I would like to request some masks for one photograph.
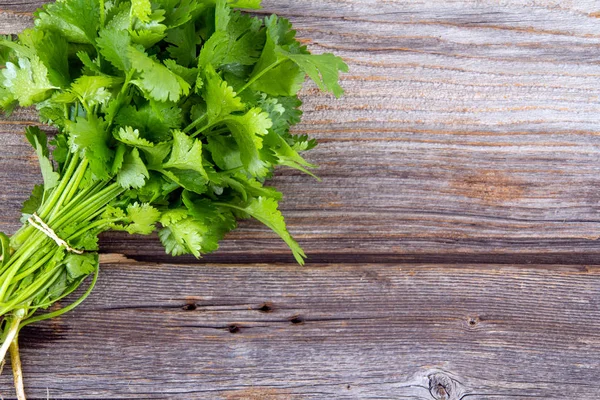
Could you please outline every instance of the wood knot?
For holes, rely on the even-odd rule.
[[[456,383],[452,378],[445,374],[440,372],[429,374],[429,390],[432,397],[437,400],[460,400],[457,388]]]

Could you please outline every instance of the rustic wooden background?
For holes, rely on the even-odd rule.
[[[322,184],[290,170],[281,170],[274,183],[287,194],[283,209],[292,231],[310,255],[307,267],[296,266],[284,245],[258,223],[245,223],[223,243],[221,251],[202,260],[166,257],[156,239],[107,234],[102,241],[105,254],[98,287],[83,306],[62,318],[25,329],[22,338],[24,370],[31,399],[116,399],[149,398],[250,400],[321,399],[563,399],[594,400],[600,397],[600,152],[600,1],[590,0],[265,0],[265,10],[291,18],[314,52],[334,51],[346,59],[352,71],[342,79],[348,95],[338,102],[309,85],[303,93],[305,117],[297,132],[313,134],[322,143],[308,158],[321,165]],[[34,154],[21,133],[37,116],[27,109],[0,123],[1,230],[12,233],[18,226],[20,204],[39,177]],[[42,3],[37,0],[1,0],[0,31],[13,34],[31,23],[31,12]],[[6,400],[12,396],[9,374],[0,377],[0,393]]]

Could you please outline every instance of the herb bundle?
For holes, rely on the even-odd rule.
[[[17,106],[36,106],[42,122],[58,130],[52,141],[52,157],[45,133],[37,127],[27,127],[26,136],[38,155],[43,179],[23,206],[23,227],[10,237],[0,233],[0,314],[2,318],[1,361],[10,349],[18,396],[24,398],[18,352],[18,332],[24,325],[61,315],[77,306],[90,293],[98,276],[98,234],[110,229],[146,235],[156,231],[167,252],[172,255],[191,254],[197,257],[215,250],[226,233],[235,228],[237,219],[253,217],[268,226],[286,242],[300,265],[306,256],[287,230],[277,204],[282,194],[265,184],[278,164],[310,173],[312,166],[299,154],[316,146],[309,137],[290,134],[290,127],[300,121],[298,93],[307,74],[321,89],[339,96],[344,92],[338,83],[338,72],[348,70],[344,61],[331,54],[312,55],[296,39],[290,22],[274,15],[261,19],[242,13],[234,8],[260,9],[260,0],[59,0],[36,11],[35,26],[22,32],[17,39],[3,36],[0,42],[0,107],[8,114]],[[58,311],[40,312],[75,291],[88,277],[91,283],[83,296]]]

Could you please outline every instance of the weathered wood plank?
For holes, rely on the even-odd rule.
[[[274,183],[288,194],[284,209],[292,230],[315,262],[351,261],[356,253],[371,261],[487,261],[492,254],[496,262],[580,263],[600,260],[599,224],[600,187],[598,138],[600,134],[600,21],[596,2],[507,1],[503,2],[435,1],[424,2],[359,0],[331,1],[266,1],[264,13],[275,12],[292,18],[302,36],[316,52],[334,50],[348,61],[352,71],[342,79],[348,95],[337,102],[308,86],[304,94],[306,116],[296,132],[314,134],[322,143],[308,158],[321,165],[322,184],[291,171],[282,171]],[[4,151],[0,161],[0,182],[6,183],[0,198],[5,212],[0,219],[0,229],[10,232],[16,230],[19,205],[38,178],[32,155],[17,135],[23,126],[2,124],[0,139]],[[258,224],[246,223],[224,243],[221,251],[206,261],[291,261],[285,246]],[[110,235],[102,242],[106,251],[154,259],[164,254],[156,239]],[[13,20],[42,2],[18,1],[2,5],[0,29],[15,32],[22,27]],[[20,123],[35,119],[35,114],[27,111],[15,116]]]
[[[323,265],[301,268],[294,265],[200,265],[188,266],[118,263],[106,260],[97,289],[86,302],[70,315],[23,329],[22,338],[24,370],[30,397],[59,399],[112,398],[260,399],[487,399],[494,398],[595,399],[600,388],[597,377],[600,372],[600,312],[599,269],[593,267],[462,265],[455,268],[433,265]],[[0,379],[1,395],[10,399],[9,376],[5,373]]]

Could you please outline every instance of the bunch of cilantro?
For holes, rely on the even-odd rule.
[[[0,234],[2,257],[0,263],[0,315],[2,319],[1,361],[10,349],[15,373],[20,374],[17,339],[20,328],[30,323],[60,315],[78,305],[92,289],[98,275],[98,235],[105,230],[120,230],[135,234],[149,234],[156,231],[168,254],[192,254],[196,257],[217,250],[219,241],[236,226],[237,219],[252,217],[267,225],[289,245],[297,262],[302,264],[305,254],[288,232],[277,206],[282,194],[265,184],[278,164],[308,172],[312,166],[299,154],[316,146],[309,137],[290,134],[290,127],[300,121],[298,93],[307,74],[321,89],[339,96],[344,92],[338,83],[338,72],[348,70],[344,61],[331,54],[312,55],[297,40],[289,22],[274,15],[263,20],[234,10],[234,8],[260,8],[260,0],[59,0],[36,11],[35,26],[22,32],[17,39],[3,37],[0,42],[0,107],[8,114],[17,106],[36,106],[43,123],[57,128],[50,152],[46,135],[37,127],[29,127],[25,135],[37,153],[43,178],[23,207],[23,227],[11,237]],[[48,313],[37,313],[73,292],[89,276],[93,277],[87,293],[67,307]]]

